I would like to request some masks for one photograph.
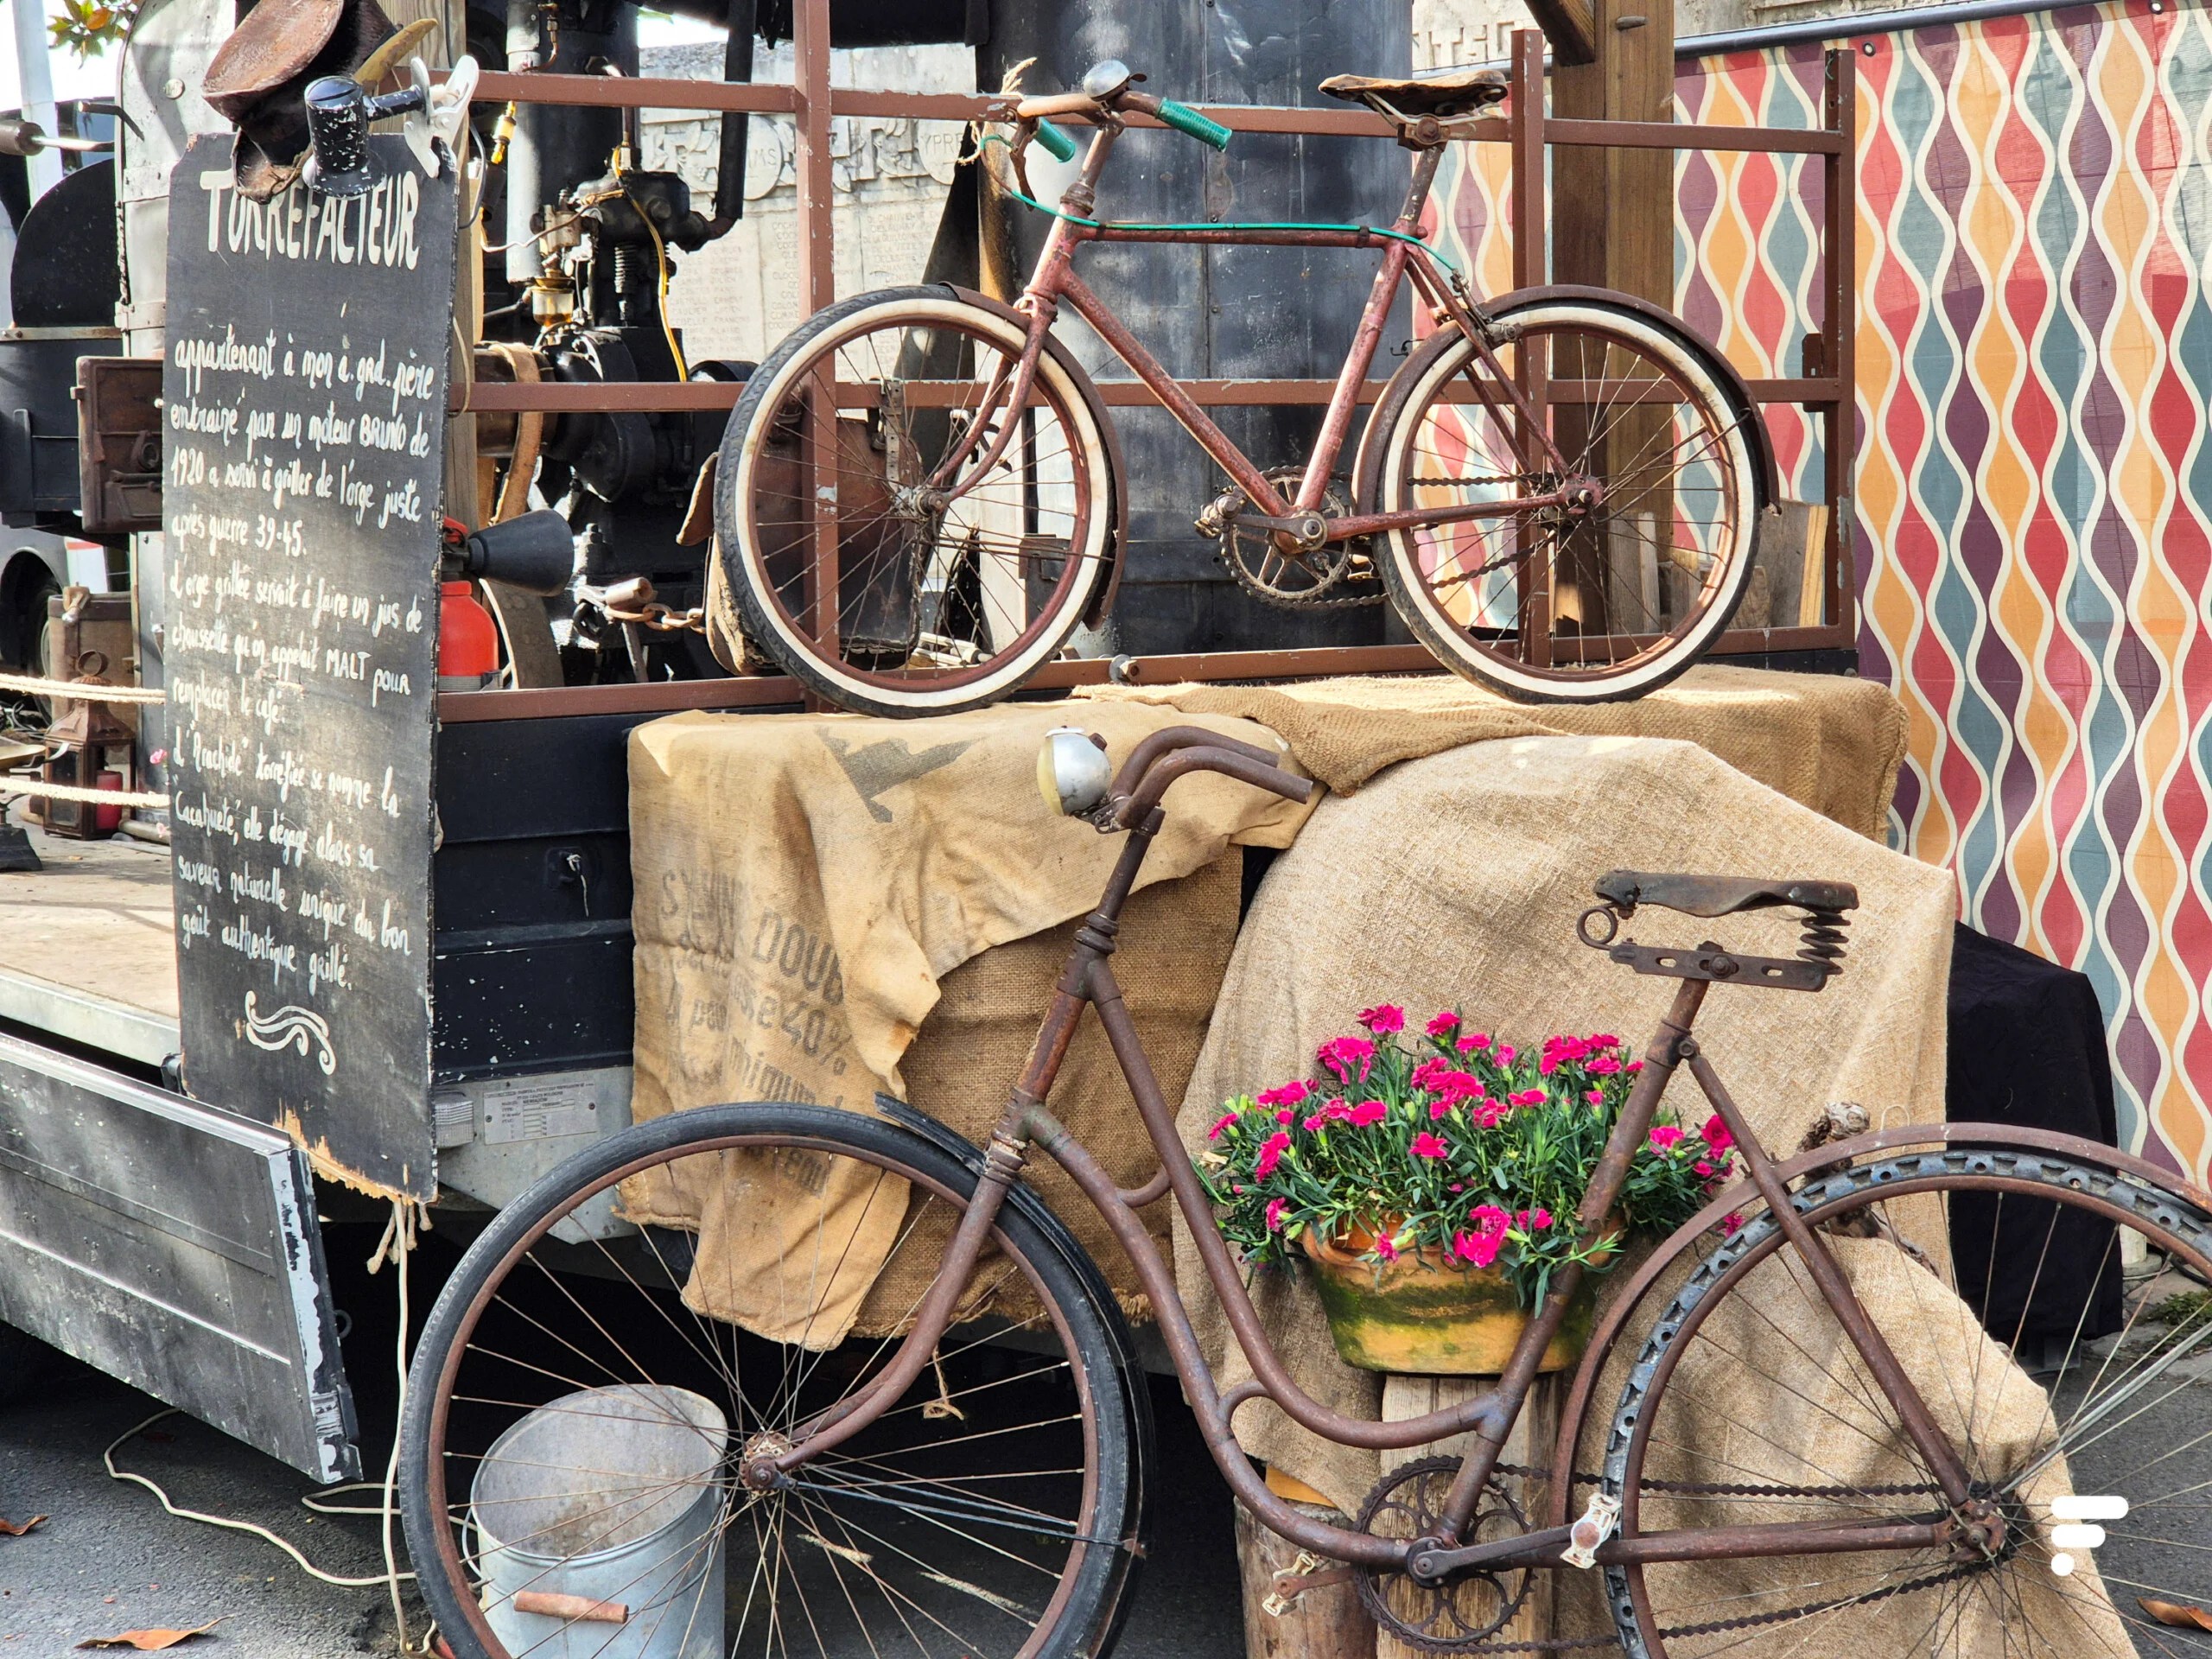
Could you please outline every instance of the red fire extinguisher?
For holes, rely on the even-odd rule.
[[[474,595],[473,582],[464,580],[441,582],[438,686],[441,692],[479,690],[492,682],[498,671],[499,643],[497,631],[492,617]],[[448,547],[457,547],[466,540],[467,528],[456,520],[446,519],[443,537]]]

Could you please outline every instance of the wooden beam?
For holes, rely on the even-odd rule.
[[[1598,54],[1599,28],[1592,0],[1529,0],[1529,10],[1549,43],[1555,62],[1565,66],[1593,63]]]

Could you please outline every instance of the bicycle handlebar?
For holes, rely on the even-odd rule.
[[[1038,140],[1057,160],[1071,162],[1077,150],[1075,139],[1050,118],[1062,116],[1096,119],[1130,110],[1157,118],[1166,125],[1223,152],[1227,149],[1234,132],[1187,105],[1144,93],[1125,85],[1102,97],[1081,91],[1023,98],[1014,107],[1014,119],[1033,125]]]

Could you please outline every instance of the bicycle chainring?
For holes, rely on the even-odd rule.
[[[1433,1653],[1512,1652],[1553,1646],[1550,1643],[1517,1643],[1506,1632],[1530,1592],[1533,1573],[1525,1567],[1458,1574],[1439,1586],[1424,1586],[1406,1574],[1361,1568],[1354,1580],[1362,1604],[1378,1625],[1410,1647]],[[1370,1492],[1356,1520],[1359,1529],[1381,1537],[1407,1541],[1439,1535],[1446,1496],[1462,1465],[1458,1458],[1439,1457],[1413,1461],[1390,1472]],[[1481,1496],[1466,1539],[1475,1542],[1517,1536],[1529,1530],[1522,1511],[1493,1475]]]
[[[1232,512],[1220,533],[1220,557],[1240,588],[1264,603],[1291,609],[1337,608],[1379,605],[1388,597],[1362,543],[1330,543],[1302,555],[1287,555],[1276,546],[1268,531],[1238,525]],[[1326,518],[1343,517],[1351,511],[1348,499],[1333,480],[1324,495],[1319,510]],[[1294,493],[1303,481],[1303,469],[1285,466],[1265,474],[1287,494]],[[1233,491],[1223,503],[1243,502],[1242,495]]]

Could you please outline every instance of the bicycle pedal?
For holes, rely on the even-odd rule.
[[[1287,1615],[1300,1597],[1309,1590],[1349,1581],[1357,1569],[1341,1563],[1324,1567],[1322,1559],[1310,1551],[1300,1553],[1290,1567],[1274,1574],[1268,1595],[1262,1599],[1261,1605],[1271,1617],[1280,1618]]]
[[[1564,1563],[1586,1571],[1596,1565],[1596,1551],[1618,1530],[1622,1508],[1618,1499],[1599,1492],[1593,1493],[1583,1516],[1570,1529],[1570,1544],[1562,1553],[1561,1559]]]

